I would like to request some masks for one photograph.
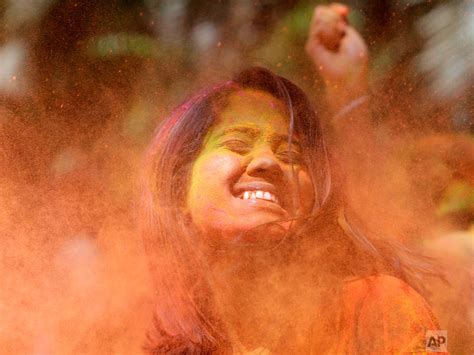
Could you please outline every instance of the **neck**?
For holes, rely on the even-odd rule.
[[[212,287],[215,293],[217,311],[233,343],[242,344],[249,349],[263,347],[280,352],[284,349],[286,353],[298,351],[304,345],[300,339],[308,339],[312,313],[317,296],[316,287],[317,282],[312,274],[307,272],[313,268],[301,264],[301,257],[295,258],[288,249],[277,249],[272,251],[258,252],[250,250],[230,251],[223,253],[214,259],[211,268],[213,283]]]

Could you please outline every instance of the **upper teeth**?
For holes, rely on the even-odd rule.
[[[255,190],[257,191],[245,191],[240,197],[244,200],[253,199],[253,200],[257,199],[261,199],[274,202],[279,204],[279,201],[277,197],[271,193],[267,191]]]

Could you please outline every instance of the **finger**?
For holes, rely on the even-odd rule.
[[[332,63],[335,58],[334,52],[330,51],[322,44],[316,41],[311,41],[313,42],[308,42],[305,48],[308,55],[312,58],[314,63],[317,67],[317,69],[321,71],[325,70],[324,66],[328,63]]]
[[[348,6],[338,3],[333,3],[329,5],[320,5],[316,6],[313,15],[313,19],[317,21],[323,19],[331,19],[335,21],[341,20],[345,22],[348,22],[347,18],[350,11],[350,9]]]
[[[328,29],[338,26],[342,26],[347,24],[347,17],[342,15],[336,10],[338,7],[331,8],[330,6],[320,6],[322,5],[316,7],[314,10],[313,17],[311,21],[311,27],[313,28],[324,27]],[[346,9],[346,7],[339,5],[342,8]]]
[[[341,15],[336,11],[329,6],[321,5],[319,5],[315,7],[313,14],[313,23],[323,22],[327,23],[336,22],[340,19],[341,19]]]
[[[317,6],[315,9],[309,33],[309,39],[314,40],[324,45],[325,48],[332,51],[336,51],[339,47],[341,39],[344,37],[347,24],[346,20],[333,9],[328,6]],[[346,7],[340,5],[341,10]]]
[[[321,28],[317,35],[319,42],[327,49],[331,51],[337,51],[340,45],[341,41],[345,35],[345,26],[336,25],[332,27]]]
[[[334,11],[346,22],[348,22],[348,20],[347,20],[350,10],[351,9],[347,6],[339,3],[334,3],[330,5],[329,4],[329,8]]]
[[[367,46],[365,42],[358,32],[351,27],[349,25],[347,28],[346,35],[341,42],[340,50],[346,54],[348,58],[357,59],[358,62],[367,62],[368,58],[368,50]]]
[[[344,21],[340,20],[342,21],[338,21],[335,27],[335,30],[340,33],[345,34],[346,30],[347,26],[348,28],[348,23]]]

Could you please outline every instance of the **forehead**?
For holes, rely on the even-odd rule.
[[[288,134],[288,117],[286,108],[282,102],[270,94],[260,91],[249,89],[243,89],[229,95],[227,106],[218,114],[219,119],[213,131],[217,132],[234,127],[246,127],[263,131],[281,134]]]

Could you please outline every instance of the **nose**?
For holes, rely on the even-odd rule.
[[[246,171],[249,176],[257,177],[261,177],[265,179],[273,180],[281,178],[283,172],[279,162],[273,153],[270,149],[266,149],[256,153],[247,167]]]

